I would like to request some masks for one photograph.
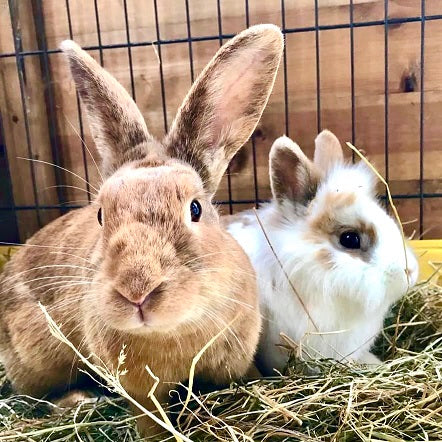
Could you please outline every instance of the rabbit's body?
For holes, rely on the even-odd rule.
[[[206,312],[210,319],[202,312],[192,312],[192,322],[162,333],[153,328],[152,332],[138,335],[121,331],[117,333],[102,320],[99,313],[100,305],[94,306],[91,294],[96,290],[93,280],[100,262],[94,255],[100,240],[99,226],[96,220],[96,207],[88,206],[59,218],[41,230],[16,253],[13,261],[7,264],[0,280],[1,291],[8,294],[1,303],[0,353],[13,386],[18,390],[37,397],[48,393],[58,394],[81,382],[78,376],[75,355],[51,335],[45,318],[37,303],[43,303],[57,324],[61,324],[70,341],[86,355],[93,353],[108,367],[117,367],[119,354],[124,344],[128,350],[125,365],[130,370],[121,380],[132,394],[144,397],[154,381],[143,368],[148,365],[155,374],[161,373],[161,381],[177,383],[187,380],[192,359],[205,344],[233,320],[223,339],[216,340],[203,355],[197,366],[197,376],[222,384],[243,375],[251,363],[260,329],[257,301],[253,279],[245,276],[246,271],[253,275],[253,268],[245,266],[244,253],[230,235],[219,228],[219,237],[227,251],[223,253],[222,260],[229,260],[229,266],[220,261],[220,245],[214,241],[202,241],[200,254],[208,256],[204,266],[210,270],[200,280],[199,296],[212,298],[212,312]],[[201,222],[201,236],[209,239],[213,234],[213,226],[204,228]],[[89,231],[82,227],[86,222],[92,227]],[[218,304],[215,293],[223,293]],[[23,274],[22,268],[30,269]],[[130,385],[138,386],[136,391]]]
[[[323,279],[319,276],[325,272],[322,261],[305,262],[306,253],[313,256],[320,254],[321,247],[312,245],[310,250],[306,251],[302,225],[304,221],[293,219],[292,229],[287,229],[287,225],[278,227],[274,222],[278,216],[274,204],[267,204],[256,212],[278,257],[285,266],[298,293],[309,293],[303,299],[303,306],[292,289],[273,254],[258,222],[255,213],[250,211],[238,215],[229,226],[229,232],[238,239],[243,247],[248,252],[257,276],[263,322],[262,337],[258,353],[259,362],[266,373],[270,373],[273,367],[283,369],[287,362],[287,350],[276,345],[284,343],[279,334],[283,333],[300,345],[312,358],[325,357],[339,360],[348,356],[361,362],[373,363],[376,359],[368,350],[379,332],[388,307],[384,305],[369,311],[360,308],[359,303],[350,301],[352,293],[341,293],[343,297],[324,297]],[[322,333],[332,332],[332,334],[318,335],[315,327],[310,320],[306,310]]]
[[[246,254],[220,224],[218,214],[211,201],[229,161],[254,130],[271,92],[282,53],[283,41],[281,31],[273,25],[257,25],[241,33],[220,49],[195,82],[180,108],[168,134],[160,143],[150,135],[140,111],[121,85],[73,42],[63,42],[62,49],[67,53],[73,78],[86,111],[94,140],[102,159],[103,182],[90,206],[61,217],[35,234],[6,267],[0,281],[0,358],[16,392],[35,395],[57,395],[82,383],[74,355],[52,336],[38,302],[42,303],[65,334],[82,353],[115,370],[121,350],[125,345],[127,373],[120,379],[127,392],[144,406],[153,410],[154,406],[148,395],[154,380],[146,370],[146,365],[161,380],[154,395],[161,401],[168,401],[168,390],[188,378],[192,360],[209,341],[218,337],[203,354],[196,367],[196,376],[212,383],[223,384],[246,374],[256,351],[261,323],[254,271]],[[139,421],[143,433],[151,421]]]
[[[363,164],[355,165],[343,163],[340,144],[330,132],[324,131],[317,139],[315,163],[310,162],[292,141],[284,137],[275,142],[270,155],[270,167],[274,200],[257,211],[241,213],[229,219],[229,231],[240,243],[249,256],[257,274],[261,308],[264,323],[258,356],[259,365],[264,372],[271,373],[274,367],[282,371],[287,362],[287,351],[278,344],[284,344],[280,337],[281,331],[298,345],[304,357],[350,360],[373,364],[380,361],[369,351],[381,328],[388,309],[417,279],[417,261],[409,249],[406,262],[401,234],[395,222],[385,212],[375,199],[373,174]],[[346,248],[339,241],[349,232],[350,238],[357,234],[359,243],[353,248]],[[279,263],[270,247],[278,255]]]
[[[93,268],[88,259],[96,245],[98,230],[93,222],[89,230],[84,229],[84,222],[96,217],[96,209],[91,205],[60,217],[39,231],[23,246],[17,252],[14,257],[5,267],[0,277],[1,296],[0,307],[0,356],[14,388],[18,390],[37,397],[50,393],[57,394],[66,390],[68,386],[77,382],[77,372],[72,354],[51,335],[45,318],[37,302],[48,306],[49,312],[56,322],[71,330],[68,338],[79,347],[84,337],[83,314],[77,288],[87,291],[88,287],[83,284],[89,280],[82,278],[90,276],[88,267]],[[80,253],[81,258],[74,258]]]

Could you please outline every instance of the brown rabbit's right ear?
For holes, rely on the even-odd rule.
[[[324,130],[316,137],[315,141],[314,164],[324,173],[326,173],[336,165],[344,162],[344,159],[342,147],[337,137],[329,130]]]
[[[201,177],[208,192],[213,194],[216,190],[223,174],[233,156],[251,135],[259,120],[272,90],[283,49],[283,38],[280,29],[273,25],[256,25],[240,33],[221,48],[196,80],[180,108],[165,143],[169,155],[184,160],[195,168]]]
[[[148,131],[144,120],[137,106],[123,86],[73,41],[67,40],[61,43],[60,47],[68,57],[72,76],[81,99],[85,107],[91,132],[98,150],[102,158],[102,170],[105,177],[110,175],[120,166],[126,162],[142,158],[147,154],[145,142],[152,139]]]
[[[286,201],[298,204],[306,205],[314,198],[320,179],[320,173],[312,162],[307,158],[298,145],[286,136],[282,136],[275,141],[271,148],[269,157],[270,179],[272,193],[274,198],[280,205]]]

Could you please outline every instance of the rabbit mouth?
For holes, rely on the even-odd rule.
[[[152,319],[149,314],[149,313],[138,307],[134,307],[130,309],[131,311],[123,313],[123,317],[119,320],[115,318],[119,328],[126,331],[131,332],[145,332],[147,329],[152,327]]]
[[[144,331],[148,328],[152,328],[153,324],[153,320],[151,312],[141,306],[138,306],[138,309],[135,315],[136,315],[136,319],[135,319],[138,324],[137,330]]]
[[[141,306],[138,306],[138,311],[137,313],[140,320],[144,325],[145,322],[145,313],[144,315],[143,310]]]

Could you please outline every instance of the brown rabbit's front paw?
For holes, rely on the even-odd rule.
[[[165,434],[170,435],[163,427],[152,420],[152,419],[145,415],[140,415],[140,410],[131,404],[131,408],[134,414],[138,416],[136,421],[138,433],[142,438],[146,438],[149,440],[163,440]],[[148,406],[149,411],[151,411],[158,416],[158,412],[154,411],[154,407]]]
[[[164,440],[165,430],[159,425],[146,416],[144,416],[137,419],[137,429],[140,436],[149,440]],[[168,434],[170,433],[166,433],[166,438]]]
[[[97,401],[97,397],[93,396],[90,392],[82,390],[71,390],[56,400],[54,402],[57,407],[62,408],[72,408],[79,405],[81,403],[92,403]]]

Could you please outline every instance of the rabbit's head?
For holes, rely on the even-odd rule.
[[[351,312],[350,305],[370,311],[382,306],[389,305],[405,294],[407,288],[417,283],[418,269],[416,258],[409,248],[404,246],[400,228],[379,204],[376,194],[376,179],[374,173],[363,163],[353,164],[345,162],[339,140],[329,131],[325,130],[316,137],[314,158],[311,162],[293,141],[286,137],[278,138],[272,146],[270,157],[270,177],[273,196],[273,223],[285,232],[278,241],[284,261],[289,263],[287,268],[291,271],[302,296],[306,298],[320,296],[336,300],[341,299]]]
[[[155,140],[149,133],[139,109],[123,87],[72,41],[62,42],[62,49],[68,57],[73,78],[86,111],[93,137],[101,157],[104,180],[94,204],[97,212],[96,228],[100,229],[99,240],[91,257],[98,269],[94,279],[95,292],[90,306],[104,322],[113,328],[134,333],[143,333],[154,330],[169,330],[188,322],[196,322],[206,311],[214,315],[228,304],[225,299],[217,304],[217,292],[223,287],[225,297],[234,297],[235,281],[228,288],[227,281],[233,269],[243,263],[251,278],[253,273],[247,260],[237,245],[219,225],[219,217],[211,201],[229,161],[250,136],[260,118],[273,86],[283,47],[282,34],[276,26],[259,24],[241,33],[222,47],[196,80],[180,108],[169,132],[162,141]]]

